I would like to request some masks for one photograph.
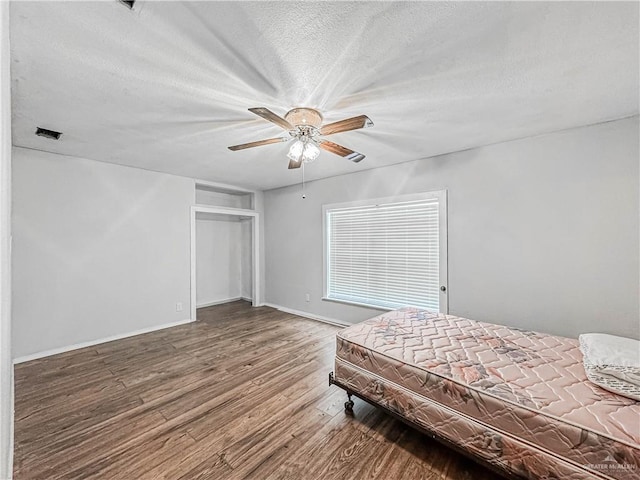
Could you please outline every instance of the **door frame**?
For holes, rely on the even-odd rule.
[[[207,213],[251,218],[252,228],[252,306],[259,306],[259,302],[261,289],[260,274],[260,263],[259,220],[260,214],[254,210],[200,205],[191,205],[190,225],[191,235],[190,296],[190,314],[192,322],[196,320],[196,291],[196,284],[197,280],[196,269],[197,256],[196,251],[196,217],[198,213]]]

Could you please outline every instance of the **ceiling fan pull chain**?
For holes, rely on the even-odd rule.
[[[302,199],[304,199],[306,198],[305,189],[305,179],[304,175],[305,167],[304,162],[302,162]]]

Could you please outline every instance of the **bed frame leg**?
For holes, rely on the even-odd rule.
[[[352,394],[349,392],[347,392],[348,397],[348,401],[344,404],[345,413],[349,414],[353,414],[353,411],[354,403],[352,399]]]
[[[339,383],[336,383],[335,381],[333,372],[329,372],[329,386],[334,385],[334,384],[344,389],[347,393],[348,399],[344,404],[345,413],[353,415],[353,411],[354,403],[352,399],[352,393],[345,388],[344,386]]]

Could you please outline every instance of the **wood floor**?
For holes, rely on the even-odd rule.
[[[197,322],[16,365],[16,407],[14,476],[15,480],[58,479],[226,479],[350,479],[462,479],[489,480],[497,476],[357,399],[354,418],[343,414],[344,392],[326,381],[332,366],[336,327],[291,315],[267,307],[253,308],[243,301],[199,310]]]

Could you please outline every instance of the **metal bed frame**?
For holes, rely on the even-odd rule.
[[[348,400],[344,403],[344,409],[346,414],[353,416],[353,411],[354,403],[352,399],[354,396],[380,409],[392,417],[413,428],[423,434],[437,441],[446,447],[457,452],[490,470],[501,477],[510,479],[523,480],[527,480],[527,478],[517,473],[493,464],[481,458],[475,456],[451,441],[404,417],[400,414],[355,391],[339,381],[335,379],[334,372],[329,372],[329,386],[334,385],[346,391]]]

